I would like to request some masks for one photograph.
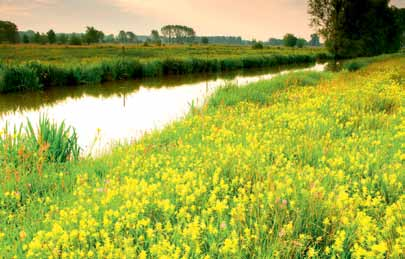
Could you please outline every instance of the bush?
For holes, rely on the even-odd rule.
[[[31,90],[37,90],[42,88],[43,86],[39,81],[38,77],[35,71],[31,68],[24,65],[19,65],[15,66],[7,66],[0,69],[0,92],[13,92]]]
[[[264,47],[263,43],[261,42],[257,42],[252,45],[252,49],[263,49]]]

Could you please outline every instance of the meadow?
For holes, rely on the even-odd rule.
[[[0,92],[14,92],[32,90],[38,90],[51,87],[63,87],[71,85],[96,84],[109,81],[178,75],[204,73],[215,73],[243,69],[271,67],[295,64],[312,63],[321,59],[330,59],[331,55],[321,48],[293,48],[267,47],[258,51],[249,46],[184,45],[174,46],[153,46],[147,47],[135,45],[124,46],[116,45],[96,45],[75,47],[69,46],[14,45],[0,46]]]
[[[200,108],[192,107],[187,117],[151,134],[134,143],[114,148],[111,153],[100,158],[74,159],[77,153],[73,129],[55,125],[44,118],[37,135],[33,129],[24,134],[0,132],[0,258],[136,258],[401,258],[405,241],[404,207],[405,135],[405,58],[396,56],[377,60],[370,64],[362,63],[361,67],[336,73],[326,72],[303,72],[280,76],[243,87],[228,85],[220,89]],[[65,156],[54,155],[51,143],[64,143]]]

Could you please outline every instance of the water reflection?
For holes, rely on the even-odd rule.
[[[270,79],[276,75],[298,70],[323,70],[326,65],[319,64],[308,67],[281,67],[269,70],[239,71],[225,74],[195,75],[140,81],[129,81],[82,87],[53,88],[42,92],[25,93],[0,95],[0,130],[7,120],[10,125],[18,125],[25,122],[27,118],[36,123],[40,115],[45,114],[59,122],[64,120],[67,124],[75,127],[79,136],[79,143],[86,152],[98,153],[110,146],[112,142],[123,140],[129,140],[138,138],[148,131],[161,128],[172,121],[180,118],[188,112],[191,103],[201,104],[207,96],[220,86],[231,80],[239,85],[243,85],[265,79]],[[99,137],[95,144],[95,136]]]

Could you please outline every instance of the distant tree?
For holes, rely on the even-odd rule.
[[[264,47],[263,43],[262,42],[258,42],[255,40],[253,40],[252,43],[253,43],[252,46],[253,49],[263,49]]]
[[[57,38],[57,42],[61,44],[67,44],[69,39],[67,35],[63,33],[62,33],[58,35]]]
[[[44,45],[48,43],[48,38],[47,34],[41,33],[39,39],[39,43],[43,45]]]
[[[268,42],[269,45],[274,46],[280,46],[284,45],[284,40],[282,39],[270,38]]]
[[[28,35],[26,34],[23,35],[23,40],[22,40],[24,44],[26,44],[30,43],[30,40]]]
[[[296,42],[296,46],[299,48],[302,48],[308,44],[306,40],[302,38],[298,38]]]
[[[209,44],[209,38],[207,37],[202,37],[201,39],[201,43],[204,44]]]
[[[5,42],[12,43],[14,44],[19,42],[20,41],[20,37],[19,35],[17,26],[13,23],[8,21],[0,21],[0,43]]]
[[[115,36],[112,34],[110,34],[104,37],[104,41],[108,43],[115,43]]]
[[[178,25],[167,25],[161,28],[161,32],[164,37],[169,40],[169,44],[174,42],[179,43],[190,43],[194,42],[196,35],[194,29],[186,26]]]
[[[36,32],[33,37],[33,43],[35,43],[40,44],[41,42],[41,34],[38,32]]]
[[[93,27],[89,27],[89,25],[86,29],[86,31],[83,38],[84,40],[87,44],[98,43],[102,42],[103,38],[104,38],[104,34],[103,32],[98,30]]]
[[[283,39],[284,43],[284,45],[288,47],[292,47],[296,46],[297,43],[297,39],[298,40],[296,36],[292,34],[286,34]]]
[[[318,35],[319,34],[311,34],[311,40],[309,41],[309,45],[312,46],[320,46],[320,39]]]
[[[158,31],[156,30],[152,30],[151,33],[151,39],[152,43],[159,44],[161,44],[161,38]]]
[[[309,13],[311,16],[311,23],[325,39],[325,43],[330,52],[337,58],[344,57],[369,56],[389,52],[393,52],[398,50],[400,45],[400,31],[399,26],[395,21],[395,9],[389,6],[389,0],[309,0]]]
[[[69,44],[72,45],[82,45],[82,43],[81,36],[80,38],[77,34],[73,33],[73,35],[72,33],[69,40]]]
[[[56,43],[56,34],[52,29],[48,31],[47,34],[47,39],[50,44],[52,44]]]
[[[121,30],[118,35],[118,40],[119,42],[124,44],[128,42],[128,40],[127,35],[125,31]]]
[[[137,43],[138,39],[137,41],[137,36],[132,32],[129,31],[127,32],[126,33],[127,42],[129,43]]]

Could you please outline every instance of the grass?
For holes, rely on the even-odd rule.
[[[300,86],[312,86],[317,85],[320,81],[331,79],[333,74],[330,72],[318,73],[320,72],[294,72],[296,73],[278,76],[268,81],[264,80],[254,84],[251,84],[247,87],[238,87],[232,84],[221,88],[216,93],[209,101],[209,106],[215,109],[222,105],[231,106],[243,101],[262,104],[267,104],[272,101],[277,101],[272,98],[272,94],[277,91],[293,86],[295,87]]]
[[[44,168],[41,180],[49,185],[47,190],[21,204],[20,189],[1,190],[0,253],[4,258],[48,258],[267,258],[402,258],[404,234],[404,156],[403,149],[405,126],[404,94],[405,58],[391,57],[371,64],[355,72],[323,73],[298,73],[243,87],[227,87],[219,90],[204,107],[192,109],[187,117],[130,145],[116,147],[110,154],[98,159],[85,159],[75,163],[51,164]],[[1,167],[0,175],[6,172]]]
[[[302,48],[304,49],[281,47],[265,47],[264,49],[256,50],[248,46],[216,45],[178,45],[156,46],[145,47],[141,45],[125,45],[124,51],[121,45],[110,45],[106,44],[83,46],[55,45],[30,45],[32,44],[4,45],[0,45],[0,60],[6,63],[11,62],[22,63],[33,60],[48,63],[60,64],[73,62],[74,63],[80,63],[97,61],[100,59],[110,59],[118,56],[136,59],[141,61],[157,59],[174,58],[210,58],[233,57],[258,55],[289,54],[293,55],[304,54],[326,55],[327,51],[323,48]]]
[[[65,47],[52,46],[48,49],[41,46],[6,46],[0,46],[0,56],[4,56],[0,64],[0,93],[17,91],[38,90],[49,87],[88,84],[97,84],[102,82],[151,77],[157,77],[169,75],[181,75],[195,73],[212,73],[242,69],[270,67],[292,64],[311,63],[319,59],[327,59],[331,57],[322,49],[308,48],[304,50],[300,50],[285,48],[268,48],[261,50],[253,50],[247,47],[224,46],[194,47],[187,46],[149,47],[129,46],[124,52],[115,46]],[[10,56],[6,56],[10,53],[14,54]]]

